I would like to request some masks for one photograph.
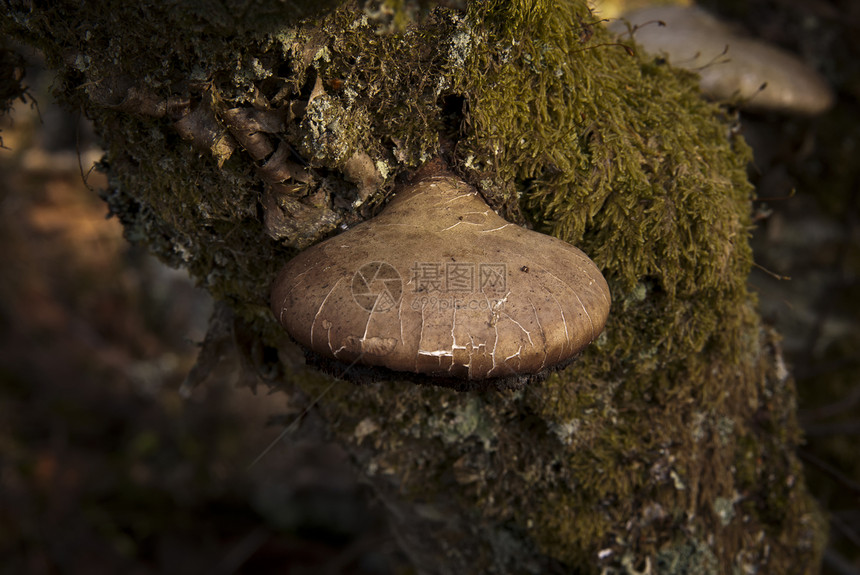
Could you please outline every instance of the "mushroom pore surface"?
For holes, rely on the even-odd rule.
[[[356,364],[426,376],[430,383],[462,388],[489,387],[492,381],[542,373],[573,358],[602,332],[611,306],[608,285],[597,267],[583,252],[564,241],[511,224],[494,213],[477,191],[449,172],[437,172],[402,186],[380,215],[300,253],[282,268],[272,288],[271,304],[275,316],[294,339],[318,355],[346,366]]]

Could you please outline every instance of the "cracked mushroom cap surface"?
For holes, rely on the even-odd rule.
[[[579,249],[558,239],[511,224],[493,212],[476,190],[449,172],[437,172],[400,188],[381,214],[298,254],[284,266],[273,285],[271,303],[275,316],[294,339],[318,355],[346,366],[358,364],[430,377],[432,383],[451,387],[476,388],[487,386],[457,382],[477,382],[539,374],[570,361],[602,332],[610,309],[610,289],[596,265]]]

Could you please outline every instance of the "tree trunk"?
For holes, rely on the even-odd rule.
[[[8,2],[0,23],[6,32],[41,49],[58,74],[57,95],[92,118],[107,152],[102,164],[111,184],[102,194],[132,242],[143,242],[166,263],[187,267],[199,283],[225,304],[207,339],[214,346],[229,330],[258,376],[294,395],[311,398],[330,435],[343,444],[389,511],[399,541],[421,573],[646,573],[817,572],[825,531],[793,451],[799,439],[792,381],[782,362],[777,337],[762,325],[745,283],[753,259],[748,244],[751,189],[744,172],[751,155],[723,110],[700,99],[694,78],[613,42],[583,1],[495,0],[436,6],[381,1],[289,3],[246,0],[227,10],[220,3],[182,0],[171,3],[114,2],[110,4]],[[571,366],[517,389],[461,392],[390,378],[361,386],[329,379],[306,367],[269,310],[269,288],[280,267],[298,251],[376,214],[398,182],[437,156],[478,191],[501,216],[577,245],[595,261],[609,283],[614,303],[605,332]],[[212,367],[202,359],[193,380]]]

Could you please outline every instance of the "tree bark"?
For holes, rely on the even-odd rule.
[[[220,3],[183,0],[169,4],[112,2],[108,7],[69,2],[7,2],[0,22],[5,32],[40,48],[57,72],[57,96],[91,116],[107,151],[101,167],[110,177],[102,196],[133,242],[142,242],[168,264],[184,267],[223,304],[208,339],[213,346],[230,334],[259,378],[312,401],[329,434],[343,444],[389,511],[400,543],[421,573],[643,573],[817,572],[825,531],[793,451],[799,440],[792,381],[782,362],[777,336],[762,325],[745,282],[753,259],[748,244],[751,188],[744,172],[751,155],[725,111],[700,99],[694,78],[613,42],[582,1],[496,0],[437,6],[379,1],[288,3],[247,0],[228,12]],[[298,251],[375,214],[400,179],[439,156],[507,219],[574,243],[595,260],[610,284],[614,306],[605,332],[575,363],[541,381],[514,390],[460,392],[390,378],[363,386],[329,379],[296,361],[300,355],[269,312],[269,289],[278,269]]]

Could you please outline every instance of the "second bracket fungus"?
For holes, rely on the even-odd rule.
[[[445,169],[424,169],[408,184],[402,187],[380,215],[299,254],[284,267],[274,283],[271,302],[274,314],[294,339],[323,359],[344,367],[386,368],[429,383],[462,389],[516,386],[529,377],[566,364],[602,332],[610,309],[609,287],[595,264],[581,251],[564,241],[511,224],[493,212],[476,190]]]
[[[752,111],[772,111],[802,115],[814,115],[822,113],[833,105],[834,94],[823,77],[792,54],[759,40],[738,34],[730,26],[697,6],[652,6],[627,13],[609,25],[610,30],[618,34],[632,33],[634,39],[649,53],[666,57],[672,65],[698,73],[702,92],[712,99],[720,101],[737,101],[741,108]]]

